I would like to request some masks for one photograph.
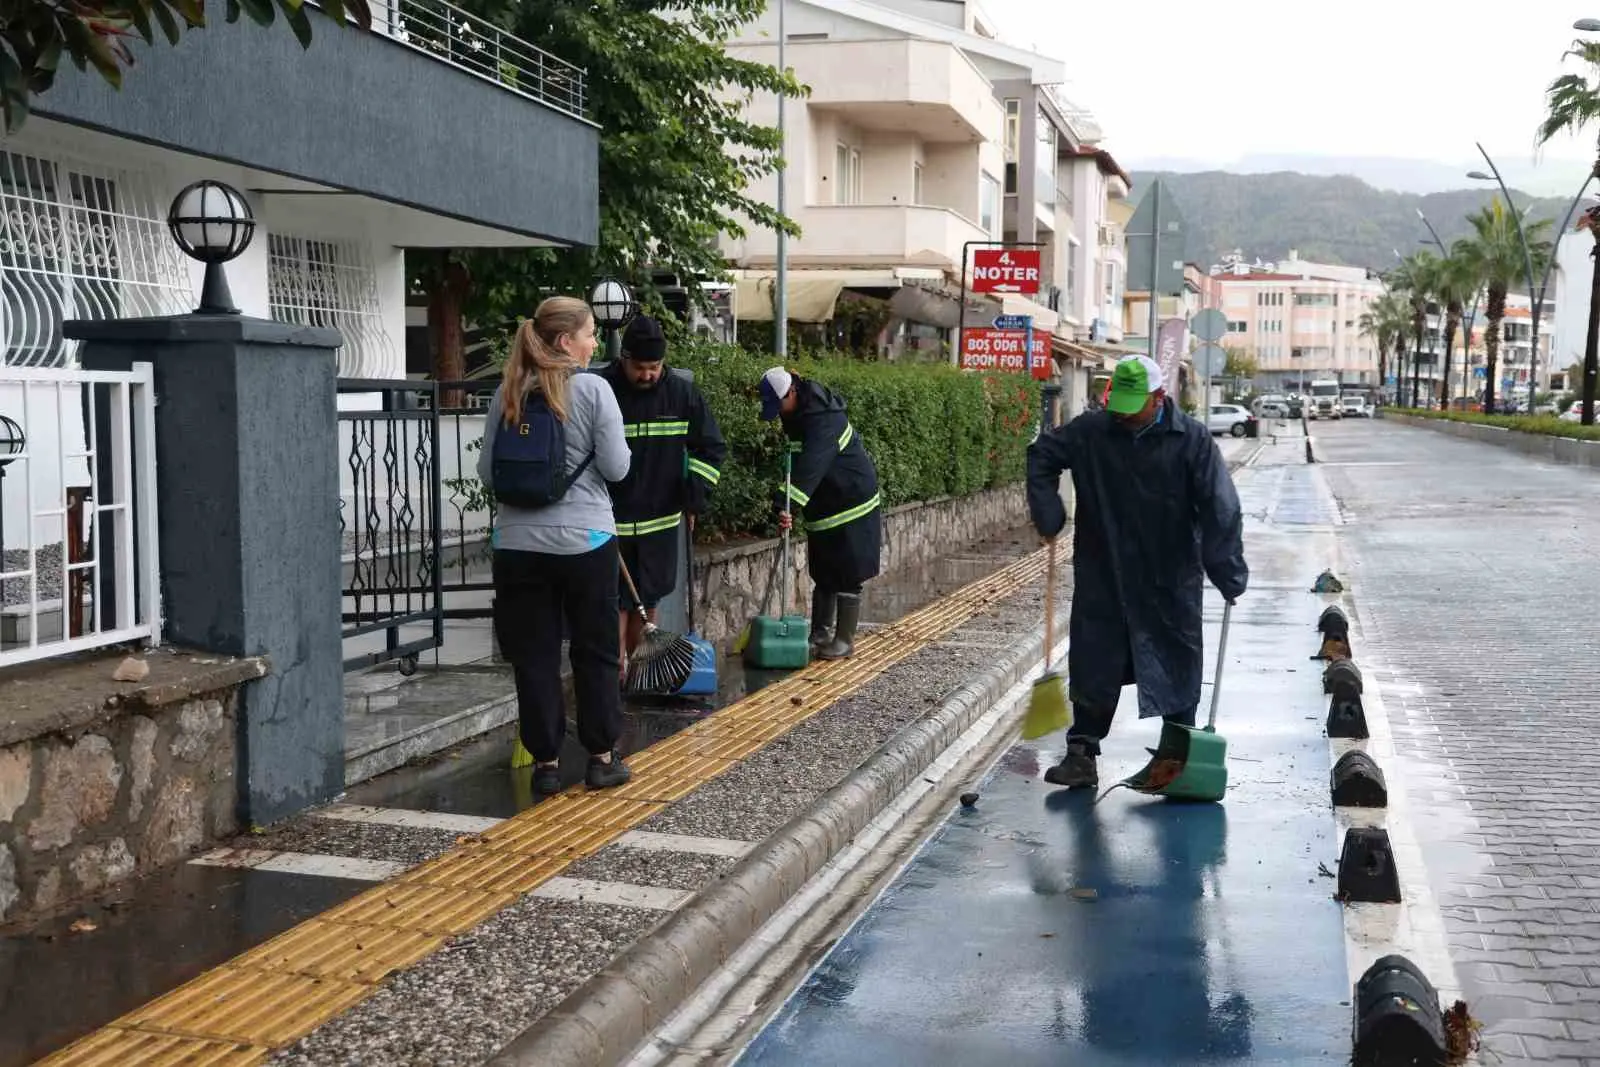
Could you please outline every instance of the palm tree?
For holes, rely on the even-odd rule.
[[[1565,74],[1552,81],[1547,89],[1547,113],[1538,130],[1537,139],[1541,146],[1562,132],[1577,133],[1600,120],[1600,42],[1580,39],[1561,58],[1578,58],[1588,67],[1594,79],[1577,74]],[[1596,398],[1597,362],[1600,358],[1600,320],[1591,306],[1584,362],[1582,423],[1593,424]],[[1591,285],[1591,305],[1600,300],[1600,256],[1596,256]],[[1592,174],[1600,178],[1600,137],[1597,137],[1597,155]],[[1600,229],[1595,229],[1596,250],[1600,253]]]
[[[1388,276],[1390,289],[1402,293],[1411,313],[1410,338],[1415,346],[1412,362],[1412,381],[1409,406],[1419,407],[1420,366],[1429,304],[1436,298],[1437,281],[1442,261],[1430,251],[1423,250],[1406,257]]]
[[[1495,410],[1498,355],[1507,296],[1513,286],[1525,282],[1527,265],[1515,221],[1504,202],[1496,197],[1486,208],[1467,217],[1476,234],[1466,240],[1464,252],[1486,290],[1485,318],[1486,382],[1484,408],[1488,413]],[[1552,244],[1542,236],[1551,225],[1551,220],[1531,221],[1523,218],[1522,232],[1528,243],[1528,253],[1535,276],[1541,271],[1552,253]],[[1530,383],[1530,403],[1533,398],[1533,383]]]
[[[1402,352],[1406,328],[1410,320],[1410,309],[1402,298],[1393,292],[1385,292],[1370,304],[1360,317],[1359,325],[1362,335],[1372,339],[1378,351],[1379,359],[1378,375],[1380,392],[1388,380],[1388,357],[1392,352],[1397,356]]]
[[[1462,323],[1465,306],[1474,299],[1481,285],[1469,241],[1459,240],[1454,243],[1448,256],[1441,260],[1434,282],[1436,298],[1445,306],[1446,318],[1443,339],[1443,356],[1440,407],[1448,410],[1450,403],[1450,372],[1454,339]],[[1465,348],[1470,350],[1470,337]]]

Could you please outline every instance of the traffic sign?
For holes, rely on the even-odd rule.
[[[1028,356],[1024,355],[1025,347],[1024,338],[1016,332],[996,329],[968,329],[963,333],[960,365],[961,369],[1012,372],[1030,372],[1035,379],[1048,380],[1050,372],[1050,338],[1038,331],[1033,334]]]
[[[1204,309],[1193,316],[1190,320],[1190,328],[1196,337],[1205,342],[1215,342],[1221,340],[1227,332],[1227,317],[1218,309]]]
[[[1221,347],[1207,342],[1196,349],[1191,357],[1195,368],[1205,378],[1216,378],[1222,376],[1225,371],[1227,359],[1227,351]]]
[[[982,248],[973,250],[972,281],[971,290],[975,293],[1037,294],[1041,286],[1041,254],[1038,248]]]
[[[996,315],[993,320],[993,327],[998,330],[1011,331],[1025,331],[1032,328],[1032,317],[1028,315],[1003,315]]]

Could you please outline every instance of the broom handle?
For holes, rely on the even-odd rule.
[[[619,567],[630,594],[635,601],[639,613],[642,619],[648,624],[648,616],[625,561],[621,557],[619,551]]]
[[[1226,602],[1223,616],[1213,683],[1213,690],[1206,731],[1214,731],[1220,700],[1221,687],[1227,640],[1231,616],[1232,602]]]
[[[790,545],[791,529],[784,529],[782,533],[782,572],[780,576],[780,606],[779,619],[784,618],[787,614],[787,595],[792,577],[790,570]],[[792,455],[788,448],[788,442],[785,438],[784,466],[785,470],[785,514],[790,515],[792,524],[791,468]]]
[[[1044,671],[1048,673],[1054,645],[1055,606],[1054,601],[1056,562],[1056,540],[1052,538],[1047,541],[1047,580],[1045,594],[1045,624]]]

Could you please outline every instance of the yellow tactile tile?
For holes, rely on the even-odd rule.
[[[181,1064],[185,1067],[249,1067],[265,1060],[271,1049],[246,1043],[218,1041],[108,1027],[36,1063],[34,1067],[162,1067]]]
[[[1044,573],[1044,554],[1041,550],[861,640],[852,660],[812,666],[717,712],[629,760],[636,773],[629,785],[600,794],[574,788],[478,835],[464,835],[454,850],[300,925],[41,1061],[51,1067],[238,1067],[259,1062],[369,995],[383,977],[428,955],[446,940],[504,908],[581,856],[590,854],[799,725]]]
[[[321,915],[323,921],[353,925],[369,925],[428,933],[449,935],[463,932],[515,900],[518,893],[496,888],[479,890],[422,885],[399,880],[378,887]]]
[[[236,958],[231,965],[237,968],[287,972],[315,978],[330,978],[353,982],[374,983],[430,954],[446,940],[446,935],[373,926],[347,925],[313,919]]]
[[[124,1018],[124,1025],[132,1029],[279,1047],[291,1043],[327,1019],[369,995],[369,986],[330,979],[316,979],[293,974],[237,969],[224,965]]]

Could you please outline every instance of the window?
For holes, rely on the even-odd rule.
[[[1070,240],[1066,251],[1065,286],[1067,303],[1069,308],[1075,308],[1076,304],[1077,272],[1077,254],[1080,247],[1076,240]]]
[[[1038,108],[1036,114],[1035,177],[1037,202],[1042,205],[1053,206],[1056,201],[1057,167],[1057,132],[1044,109]]]
[[[923,165],[919,163],[914,163],[912,177],[912,204],[919,205],[923,203],[923,186],[924,176]]]
[[[979,224],[981,229],[992,237],[997,237],[1001,221],[1000,216],[1000,183],[986,172],[981,175],[980,183]]]
[[[1243,321],[1230,320],[1228,323],[1228,332],[1233,333],[1243,333],[1247,332],[1248,324]]]
[[[338,329],[345,341],[338,355],[339,374],[346,377],[371,377],[384,375],[395,363],[395,347],[383,325],[374,265],[360,242],[319,239],[272,233],[268,237],[268,295],[270,315],[277,321]]]
[[[860,150],[840,142],[836,147],[834,204],[859,204],[862,199],[862,172]]]
[[[101,319],[169,315],[193,308],[193,290],[186,262],[167,232],[164,206],[156,202],[156,175],[104,168],[45,155],[0,151],[0,346],[0,365],[53,368],[69,365],[76,345],[62,336],[63,319]]]
[[[1309,307],[1330,308],[1335,306],[1335,295],[1326,293],[1296,293],[1294,303],[1298,307]]]
[[[1009,195],[1016,195],[1018,189],[1017,164],[1020,145],[1020,100],[1013,98],[1005,100],[1004,155],[1005,168],[1004,177],[1004,194]]]

